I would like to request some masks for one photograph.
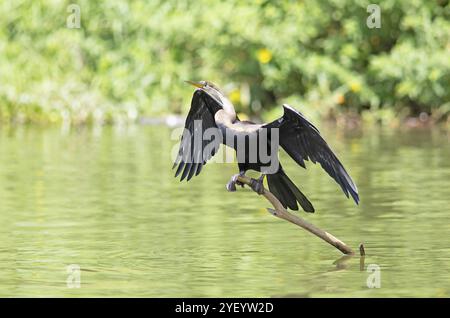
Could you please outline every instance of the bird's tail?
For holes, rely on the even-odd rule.
[[[286,208],[293,210],[298,210],[297,201],[305,212],[314,213],[314,208],[311,203],[306,197],[288,177],[280,167],[279,171],[274,174],[267,174],[267,180],[269,189],[277,198],[282,204]]]

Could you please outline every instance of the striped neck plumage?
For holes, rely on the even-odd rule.
[[[236,119],[236,114],[235,109],[233,105],[230,100],[221,94],[220,93],[220,98],[223,106],[223,110],[231,117],[233,121]]]

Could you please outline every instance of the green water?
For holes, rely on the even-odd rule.
[[[334,234],[354,248],[361,242],[365,243],[367,255],[362,263],[359,257],[336,262],[342,255],[331,246],[294,225],[269,215],[265,210],[269,203],[246,189],[233,193],[225,192],[225,184],[237,169],[235,165],[208,164],[199,176],[187,183],[174,180],[171,168],[171,129],[164,127],[133,126],[126,128],[61,129],[28,127],[0,130],[0,296],[266,296],[285,297],[346,296],[363,297],[390,296],[450,296],[450,135],[438,130],[382,132],[374,130],[336,133],[335,128],[322,129],[327,139],[339,155],[360,189],[361,203],[359,207],[346,199],[335,183],[317,166],[310,164],[305,171],[283,155],[282,161],[288,173],[301,187],[315,205],[316,213],[312,215],[300,214],[309,221]],[[80,288],[68,288],[67,265],[76,264],[81,268]],[[380,288],[368,288],[366,282],[370,274],[366,269],[370,263],[380,267]]]

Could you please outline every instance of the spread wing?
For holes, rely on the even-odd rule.
[[[172,168],[178,167],[175,174],[175,178],[182,172],[180,182],[186,178],[187,182],[195,175],[199,174],[206,163],[219,149],[221,142],[220,132],[215,123],[214,116],[215,112],[220,106],[217,101],[212,98],[205,92],[201,90],[196,90],[191,101],[191,107],[185,122],[185,128],[181,139],[179,151],[176,159]],[[203,138],[209,134],[205,135],[205,131],[211,128],[215,129],[209,138]]]
[[[318,162],[322,167],[341,187],[347,197],[351,196],[358,205],[359,197],[357,187],[341,163],[322,137],[316,127],[305,118],[302,114],[286,104],[284,106],[284,115],[280,118],[271,123],[265,125],[266,128],[279,128],[279,144],[298,164],[305,168],[304,160],[310,160],[314,163]]]

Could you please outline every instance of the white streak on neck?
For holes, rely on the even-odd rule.
[[[229,115],[230,120],[233,122],[236,120],[236,114],[235,109],[233,105],[230,100],[221,94],[220,98],[221,98],[223,109],[227,115]]]

